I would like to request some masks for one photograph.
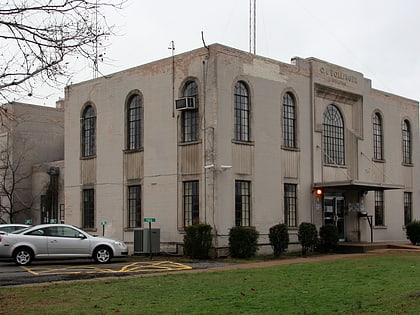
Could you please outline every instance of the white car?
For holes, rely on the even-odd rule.
[[[35,259],[62,258],[92,258],[99,263],[108,263],[114,257],[122,257],[128,255],[128,248],[124,242],[107,238],[94,236],[72,225],[60,224],[41,224],[29,228],[18,234],[7,233],[0,235],[0,257],[13,258],[16,264],[21,265],[28,265]]]

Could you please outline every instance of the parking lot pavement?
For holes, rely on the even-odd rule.
[[[149,260],[143,257],[130,257],[123,259],[115,259],[113,263],[105,264],[98,264],[84,260],[64,260],[48,261],[44,260],[34,261],[32,265],[28,266],[17,266],[10,260],[6,260],[0,261],[0,286],[20,285],[60,281],[91,279],[109,277],[122,277],[140,275],[148,275],[171,272],[187,272],[194,269],[211,269],[232,264],[212,261],[178,261],[176,262],[163,259]]]

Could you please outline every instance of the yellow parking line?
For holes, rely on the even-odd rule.
[[[59,267],[55,266],[49,267],[44,267],[40,266],[30,267],[22,266],[21,268],[34,275],[42,275],[65,274],[74,274],[107,273],[124,273],[155,272],[170,271],[189,270],[193,267],[184,264],[167,261],[159,261],[157,262],[134,262],[122,265],[119,269],[113,269],[108,267],[102,266],[99,267],[97,266],[88,265]]]

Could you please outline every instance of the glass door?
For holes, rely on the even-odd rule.
[[[324,224],[332,224],[337,226],[340,241],[345,241],[345,224],[344,220],[345,206],[345,202],[344,197],[326,196],[324,198],[324,204],[323,208],[324,214]]]

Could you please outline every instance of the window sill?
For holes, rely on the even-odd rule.
[[[409,167],[414,167],[414,164],[412,163],[404,163],[403,161],[402,166]]]
[[[345,164],[340,165],[336,164],[323,164],[323,166],[327,167],[342,168],[347,168],[349,167]]]
[[[372,161],[378,163],[386,163],[386,160],[382,159],[377,159],[373,158]]]
[[[144,150],[142,146],[141,148],[135,149],[126,149],[122,151],[126,154],[141,152],[145,151]]]
[[[253,146],[254,144],[254,142],[252,141],[244,141],[232,139],[232,143],[240,145],[244,145]]]
[[[124,228],[124,232],[132,232],[136,229],[143,228],[140,226],[136,227],[128,227]]]
[[[180,146],[184,146],[193,145],[200,144],[201,142],[201,140],[197,140],[195,141],[183,142],[179,142],[178,145]]]
[[[91,155],[93,156],[80,157],[80,160],[87,160],[96,159],[96,155]]]
[[[97,228],[82,228],[82,230],[90,233],[91,232],[97,232]]]
[[[377,225],[379,226],[375,226],[372,228],[379,230],[383,230],[387,229],[387,226],[385,225]]]
[[[281,149],[286,151],[299,152],[300,152],[300,148],[295,147],[291,147],[281,146]]]

